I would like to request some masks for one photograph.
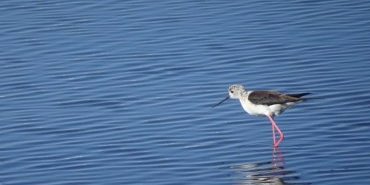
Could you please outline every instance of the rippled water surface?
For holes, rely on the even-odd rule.
[[[68,184],[145,184],[152,185],[187,184],[217,185],[242,184],[330,184],[370,184],[370,5],[368,1],[198,1],[111,1],[91,2],[63,1],[0,1],[0,62],[1,66],[0,81],[0,185],[25,184],[63,185]],[[312,92],[311,99],[284,113],[277,121],[287,137],[279,149],[272,149],[271,126],[267,119],[247,115],[237,101],[229,101],[215,108],[211,106],[226,96],[228,85],[240,82],[250,89],[271,89],[286,92]]]

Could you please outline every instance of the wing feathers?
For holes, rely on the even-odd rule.
[[[272,91],[254,91],[250,93],[248,98],[249,100],[250,101],[255,104],[269,105],[278,104],[283,104],[291,102],[296,102],[302,100],[301,97],[310,93],[293,94],[287,95],[289,94],[283,94],[278,92]]]

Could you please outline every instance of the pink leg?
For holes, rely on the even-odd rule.
[[[284,135],[283,133],[277,125],[272,116],[268,115],[267,116],[269,119],[274,128],[279,132],[280,137],[277,143],[274,144],[274,147],[278,147],[280,143],[284,140]]]
[[[280,169],[284,168],[285,164],[283,163],[285,163],[283,154],[279,148],[278,147],[274,147],[273,150],[273,154],[272,163],[273,169]]]
[[[271,123],[272,127],[272,131],[273,135],[272,134],[273,139],[274,147],[276,143],[275,129],[274,125],[272,124]]]

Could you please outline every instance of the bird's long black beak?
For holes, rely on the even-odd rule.
[[[230,98],[229,97],[228,95],[227,97],[218,103],[213,106],[213,108],[221,104]]]

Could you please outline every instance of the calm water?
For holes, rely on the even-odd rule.
[[[58,2],[28,1],[0,1],[0,61],[1,65],[0,82],[0,185],[23,184],[63,185],[68,184],[136,184],[155,185],[190,184],[214,185],[245,184],[329,184],[370,184],[370,8],[369,1],[326,1],[322,2],[302,1],[181,1],[104,1],[96,3],[63,0]],[[236,101],[230,101],[214,109],[210,107],[226,96],[228,84],[241,83],[252,89],[272,89],[287,92],[312,92],[312,99],[288,111],[276,120],[287,137],[278,151],[272,149],[271,126],[267,119],[248,116]]]

